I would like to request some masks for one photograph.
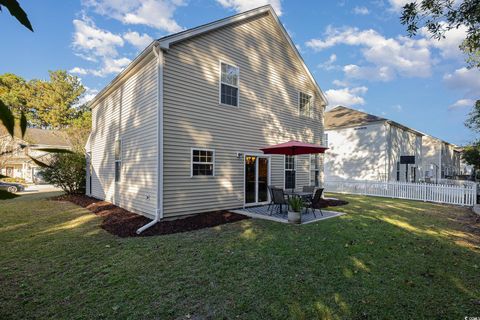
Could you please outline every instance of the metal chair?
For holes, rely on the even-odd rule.
[[[283,212],[283,205],[286,205],[287,207],[287,212],[288,210],[288,202],[285,198],[285,195],[283,189],[275,188],[271,188],[272,196],[272,201],[274,206],[276,205],[279,210],[279,214]]]
[[[323,201],[322,196],[324,189],[322,188],[320,188],[315,191],[315,194],[311,202],[310,207],[315,218],[316,218],[315,210],[318,209],[323,217],[323,213],[321,209],[321,205]]]
[[[270,208],[273,204],[273,194],[272,189],[279,189],[278,187],[270,185],[267,186],[267,187],[270,197],[270,201],[268,205],[267,211],[270,211]]]

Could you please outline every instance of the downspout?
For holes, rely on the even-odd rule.
[[[158,152],[157,161],[157,184],[156,188],[157,194],[157,202],[155,214],[155,218],[147,224],[139,228],[136,232],[138,234],[151,227],[161,220],[163,217],[163,77],[164,59],[163,52],[160,48],[158,43],[154,43],[153,50],[157,60],[157,148]]]

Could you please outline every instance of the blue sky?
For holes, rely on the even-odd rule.
[[[399,11],[405,0],[340,1],[236,0],[101,0],[63,1],[53,0],[33,1],[20,0],[21,4],[28,13],[35,30],[33,34],[22,27],[4,10],[0,15],[0,25],[4,46],[0,53],[0,73],[13,72],[27,79],[48,77],[48,70],[65,69],[79,76],[88,90],[84,99],[90,98],[105,85],[154,38],[212,21],[267,3],[271,3],[296,44],[310,69],[332,105],[341,104],[391,119],[426,133],[460,145],[470,142],[475,136],[463,126],[463,122],[474,100],[480,98],[480,71],[466,69],[462,54],[458,49],[459,42],[464,36],[464,30],[452,30],[444,41],[438,42],[422,32],[414,39],[407,38],[403,27],[399,22]]]

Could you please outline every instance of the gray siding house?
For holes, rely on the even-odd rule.
[[[338,106],[325,113],[325,133],[328,138],[328,149],[325,154],[325,177],[326,181],[341,180],[399,181],[406,182],[417,182],[422,181],[437,182],[441,179],[451,178],[460,172],[460,153],[457,146],[413,129],[391,120],[342,106]],[[406,165],[401,163],[401,157],[413,157],[414,163]]]
[[[132,211],[156,220],[215,210],[236,208],[264,203],[269,200],[267,185],[286,187],[301,187],[312,183],[321,184],[323,169],[322,156],[299,156],[294,159],[277,155],[263,155],[259,148],[292,140],[321,144],[323,135],[323,114],[327,100],[306,66],[271,6],[265,6],[156,40],[89,103],[93,113],[93,129],[87,145],[88,162],[87,183],[87,194],[100,199],[104,199]]]

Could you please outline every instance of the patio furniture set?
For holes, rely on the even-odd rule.
[[[322,188],[316,189],[312,186],[304,186],[301,191],[290,190],[286,191],[280,188],[273,186],[267,186],[270,193],[270,198],[271,200],[268,206],[268,211],[271,216],[273,212],[276,208],[276,212],[282,214],[283,212],[284,206],[286,206],[287,212],[284,213],[287,214],[290,206],[289,201],[292,198],[300,198],[303,200],[305,211],[307,214],[309,209],[311,210],[315,218],[316,218],[315,210],[319,210],[321,215],[324,216],[321,207],[322,196],[324,189]]]

